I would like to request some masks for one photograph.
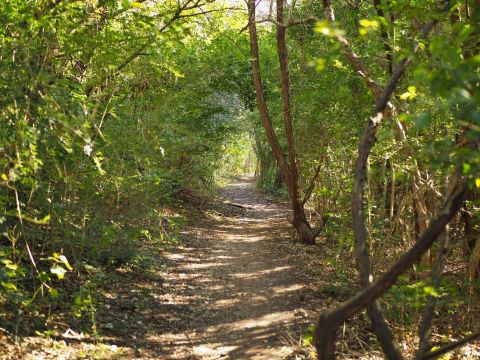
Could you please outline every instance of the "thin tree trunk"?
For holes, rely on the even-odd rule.
[[[419,335],[420,343],[417,358],[419,358],[430,350],[431,346],[429,338],[430,337],[431,329],[436,303],[436,298],[429,294],[427,301],[419,328]],[[447,249],[448,239],[448,229],[447,229],[439,235],[437,256],[432,270],[431,271],[431,279],[433,287],[437,290],[440,286],[441,274],[443,272]]]
[[[289,194],[291,191],[291,178],[289,169],[278,140],[273,128],[270,116],[268,112],[264,95],[264,90],[260,71],[259,58],[258,39],[255,21],[255,0],[249,0],[248,4],[249,14],[249,22],[250,44],[252,58],[251,59],[251,63],[256,94],[257,104],[260,115],[267,139],[277,163],[286,183]]]
[[[393,71],[393,50],[391,46],[390,46],[388,33],[383,22],[381,22],[381,26],[380,30],[384,48],[385,52],[385,57],[387,62],[388,74],[391,75]],[[379,17],[386,19],[383,9],[381,7],[381,0],[373,0],[374,5],[376,12]],[[393,22],[392,25],[393,27]]]
[[[293,210],[293,224],[297,231],[301,241],[313,245],[315,236],[311,227],[306,218],[303,201],[300,198],[298,186],[298,175],[295,143],[294,136],[291,112],[290,95],[290,85],[288,65],[288,52],[286,42],[286,27],[277,26],[277,46],[280,68],[280,79],[285,131],[287,139],[288,155],[289,166],[291,177],[291,194],[290,194]],[[277,20],[280,24],[284,22],[284,0],[277,0]]]
[[[288,59],[286,43],[286,29],[281,26],[277,26],[277,43],[280,66],[280,80],[282,91],[283,114],[284,118],[288,149],[288,163],[283,154],[278,139],[273,128],[272,123],[264,96],[264,91],[261,76],[259,61],[258,39],[255,20],[255,0],[248,0],[250,44],[252,58],[251,62],[258,107],[267,139],[272,149],[273,153],[285,182],[290,198],[292,204],[293,214],[292,224],[295,228],[301,241],[308,244],[314,244],[315,236],[313,230],[308,222],[305,214],[304,207],[299,195],[297,165],[292,121],[290,109],[290,91],[288,71]],[[283,23],[283,0],[277,0],[277,18],[280,23]]]
[[[470,255],[469,263],[468,268],[469,280],[472,280],[471,281],[480,277],[480,238],[477,237],[475,242],[475,246],[474,246]],[[473,286],[471,286],[470,291],[473,292]]]
[[[359,293],[347,301],[339,305],[335,308],[326,311],[320,315],[315,331],[315,345],[317,352],[317,358],[320,360],[329,360],[334,359],[336,333],[343,322],[350,317],[358,313],[374,302],[394,285],[398,277],[408,269],[423,256],[445,229],[446,226],[460,209],[465,199],[468,192],[468,182],[460,177],[460,171],[458,168],[452,179],[449,194],[442,208],[438,213],[437,217],[431,222],[427,230],[415,244],[382,276]],[[370,138],[375,134],[367,131],[364,136]]]

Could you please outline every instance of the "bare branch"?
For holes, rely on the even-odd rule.
[[[270,15],[269,17],[257,20],[254,20],[256,24],[268,22],[272,23],[278,27],[285,28],[287,28],[298,25],[304,25],[311,22],[318,21],[318,18],[314,16],[308,16],[302,19],[298,19],[296,20],[292,19],[285,23],[284,22],[280,22],[272,17]],[[240,33],[246,30],[250,25],[250,23],[249,23],[243,27],[240,31]]]
[[[382,276],[349,300],[341,304],[335,308],[327,311],[320,315],[315,331],[315,344],[317,351],[318,359],[323,360],[332,359],[335,351],[335,341],[336,333],[341,324],[348,318],[360,312],[390,289],[396,281],[398,277],[419,260],[427,251],[445,229],[446,226],[460,209],[468,193],[468,182],[460,177],[461,170],[459,166],[456,172],[452,179],[449,194],[445,203],[435,219],[433,219],[426,231],[414,245]]]
[[[418,359],[421,360],[427,360],[436,359],[440,357],[440,356],[449,352],[466,344],[479,338],[480,338],[480,332],[477,332],[460,340],[446,345],[432,352],[425,354]]]
[[[383,22],[381,22],[380,27],[380,31],[382,39],[385,52],[385,57],[387,61],[387,66],[389,75],[390,74],[392,74],[393,70],[393,50],[388,41],[388,35],[387,30]],[[381,1],[379,0],[375,0],[373,1],[376,12],[378,16],[385,19],[386,18],[383,10],[381,6]]]
[[[304,206],[309,199],[313,191],[315,184],[315,182],[319,174],[321,167],[321,165],[319,165],[316,170],[316,171],[308,188],[302,201],[302,203]]]
[[[350,63],[351,65],[363,79],[375,98],[379,97],[381,93],[381,88],[377,81],[373,77],[369,69],[361,62],[360,58],[356,55],[351,46],[348,40],[339,32],[334,32],[335,37],[342,45],[344,55]],[[323,0],[324,12],[326,18],[330,21],[332,26],[335,19],[335,15],[330,0]]]
[[[401,61],[391,76],[387,85],[378,97],[375,108],[359,144],[359,156],[356,163],[354,185],[352,199],[352,216],[354,231],[356,254],[361,281],[364,290],[356,296],[336,309],[325,313],[320,316],[315,336],[318,355],[319,359],[328,359],[334,356],[335,344],[335,334],[342,321],[366,307],[371,320],[383,349],[389,358],[402,359],[401,355],[394,345],[393,338],[375,300],[384,292],[374,294],[372,287],[379,289],[385,286],[385,291],[392,286],[397,277],[408,267],[412,265],[418,256],[422,256],[428,249],[456,212],[463,201],[467,188],[465,181],[454,197],[448,198],[443,215],[448,214],[443,219],[440,215],[432,222],[418,242],[383,276],[372,285],[369,250],[363,205],[366,167],[371,151],[376,141],[376,131],[382,120],[392,94],[411,61],[411,57]],[[426,37],[437,22],[433,21],[423,27],[421,36]],[[324,0],[325,12],[334,19],[329,0]],[[418,52],[419,42],[414,42],[413,53]],[[448,204],[450,200],[455,206],[455,212],[450,211],[454,207]],[[369,297],[368,301],[362,297]],[[415,259],[412,263],[413,256]]]

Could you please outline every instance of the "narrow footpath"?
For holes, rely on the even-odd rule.
[[[107,274],[98,273],[96,284],[91,290],[95,295],[95,308],[82,317],[86,327],[94,328],[97,335],[85,335],[76,328],[67,330],[63,335],[46,339],[37,336],[24,338],[19,346],[10,346],[7,359],[37,360],[42,359],[144,359],[181,360],[248,359],[313,359],[312,347],[302,346],[307,330],[321,311],[349,298],[355,291],[353,265],[350,276],[338,271],[335,260],[339,255],[337,249],[322,238],[316,246],[304,245],[294,240],[293,229],[287,221],[289,206],[271,201],[255,187],[254,179],[244,178],[223,188],[220,199],[191,200],[185,201],[187,221],[180,234],[180,242],[166,250],[164,244],[145,243],[139,248],[135,263],[114,268]],[[378,349],[372,350],[371,336],[361,315],[342,328],[338,350],[340,359],[380,359]],[[368,353],[368,357],[361,357],[357,352]]]
[[[241,215],[218,218],[188,229],[188,244],[172,251],[167,257],[169,261],[164,288],[172,290],[163,295],[164,304],[170,304],[177,318],[170,322],[170,329],[156,339],[164,358],[175,359],[284,359],[289,357],[300,343],[302,334],[308,325],[308,312],[304,310],[303,283],[297,275],[295,265],[279,244],[280,239],[291,236],[286,218],[289,208],[268,201],[263,194],[256,190],[251,179],[244,179],[225,188],[222,194],[228,202],[245,207]],[[166,306],[162,311],[173,311]],[[179,311],[177,307],[183,307],[185,311]]]

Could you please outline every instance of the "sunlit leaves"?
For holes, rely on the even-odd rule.
[[[440,295],[434,287],[430,286],[426,286],[422,288],[424,289],[423,290],[426,295],[434,297],[440,297]]]
[[[143,7],[143,3],[135,1],[127,0],[121,0],[122,4],[124,8],[124,9],[137,8],[141,8]]]
[[[343,36],[344,32],[344,31],[336,27],[335,24],[327,20],[316,21],[314,28],[314,32],[330,37],[334,37]]]
[[[408,89],[408,91],[401,94],[400,97],[403,100],[413,100],[416,96],[416,87],[414,86],[409,86]]]
[[[58,277],[58,279],[63,279],[67,270],[64,268],[60,266],[53,266],[50,268],[50,272]]]
[[[315,325],[311,324],[307,327],[305,334],[303,336],[302,341],[302,345],[306,347],[313,345],[314,341],[314,339]]]
[[[359,31],[360,36],[361,35],[365,35],[371,30],[377,29],[380,25],[379,21],[376,20],[362,19],[358,21],[360,26]]]
[[[315,64],[315,67],[316,71],[321,71],[325,69],[326,65],[326,59],[320,58],[319,60],[318,58]]]
[[[2,281],[0,283],[5,290],[10,291],[18,291],[18,289],[16,285],[10,282]]]
[[[73,270],[65,255],[56,253],[53,253],[52,256],[48,257],[47,259],[54,262],[58,264],[62,264],[69,270]]]
[[[340,69],[344,69],[345,67],[341,61],[337,59],[335,59],[334,62],[333,66],[334,66]]]

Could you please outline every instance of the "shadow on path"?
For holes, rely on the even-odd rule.
[[[179,359],[286,359],[299,343],[307,323],[302,310],[302,283],[295,273],[295,266],[286,253],[276,246],[280,238],[289,236],[286,207],[269,202],[264,195],[253,188],[253,179],[243,179],[225,188],[223,194],[229,201],[249,207],[241,216],[208,220],[189,227],[183,235],[188,239],[183,245],[171,250],[166,256],[162,277],[164,282],[156,289],[150,291],[139,284],[136,289],[129,285],[128,293],[138,292],[138,304],[132,304],[135,320],[139,326],[129,335],[110,329],[112,343],[128,347],[131,340],[129,355],[134,358]],[[113,301],[122,298],[121,290],[116,294],[112,294]]]

